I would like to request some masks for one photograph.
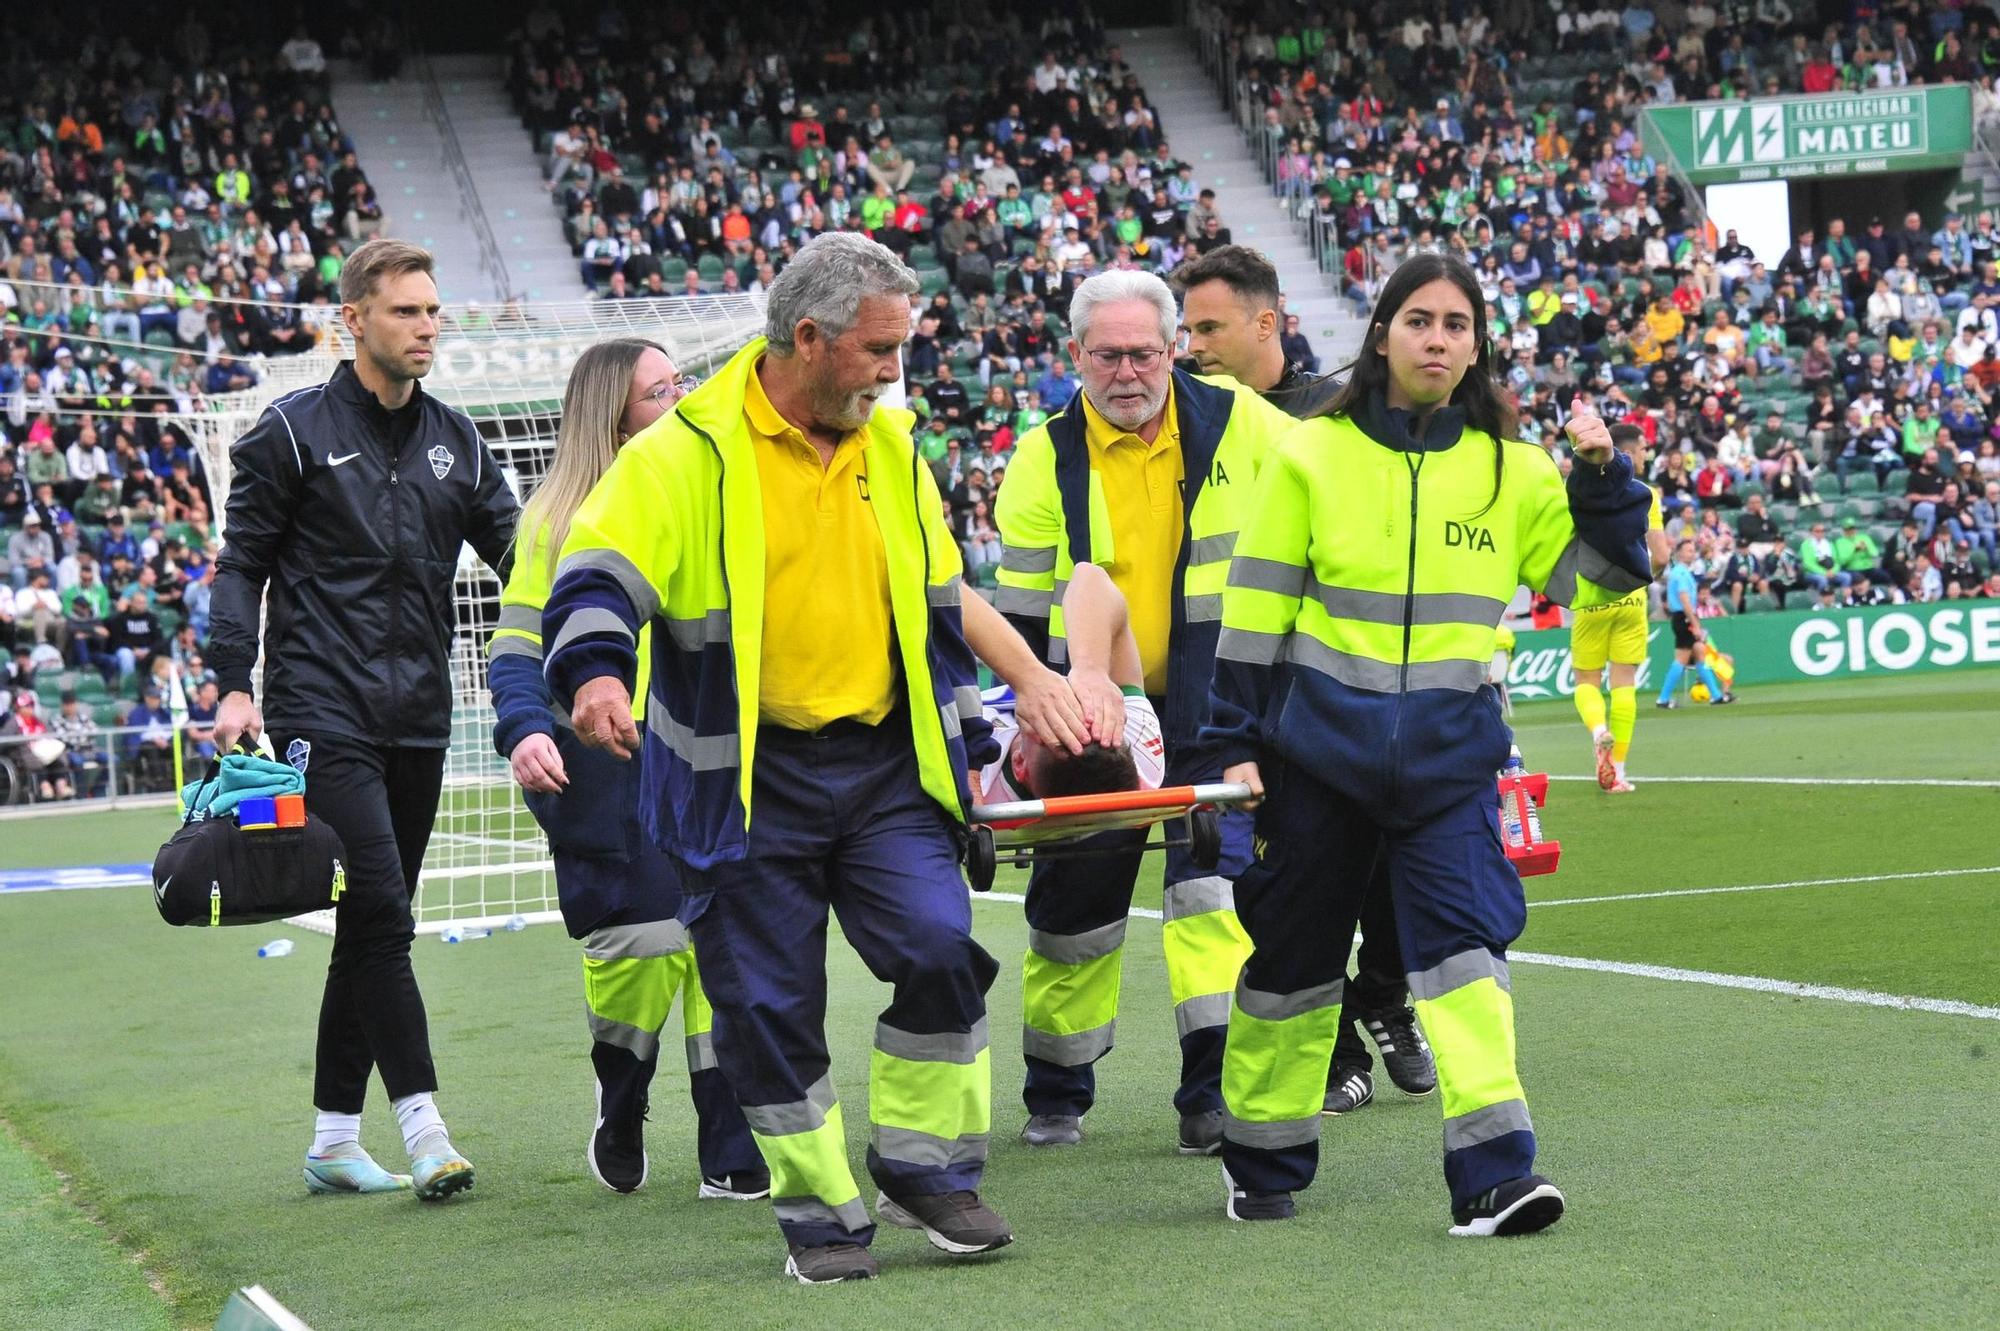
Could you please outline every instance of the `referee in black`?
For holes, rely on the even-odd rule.
[[[519,510],[495,462],[470,419],[420,390],[433,363],[441,310],[429,252],[405,242],[376,238],[357,249],[340,272],[341,318],[355,353],[326,383],[279,397],[232,449],[224,545],[213,584],[211,660],[224,693],[215,727],[220,751],[269,729],[275,752],[307,775],[307,809],[336,830],[345,846],[346,891],[340,900],[318,1031],[314,1100],[318,1112],[304,1177],[312,1192],[413,1190],[424,1199],[443,1198],[472,1185],[473,1167],[452,1147],[433,1098],[437,1088],[424,1007],[412,969],[413,895],[438,804],[452,717],[448,650],[456,619],[453,586],[463,543],[506,581]],[[369,1072],[378,1065],[413,1165],[409,1175],[384,1171],[361,1149],[359,1130]],[[262,714],[251,691],[268,586]]]
[[[1313,374],[1286,357],[1281,340],[1280,284],[1275,268],[1258,250],[1229,244],[1183,264],[1170,279],[1182,299],[1189,354],[1199,374],[1232,377],[1300,421],[1323,415],[1342,384],[1331,374]],[[1376,1044],[1391,1080],[1407,1094],[1424,1095],[1436,1087],[1435,1063],[1409,1006],[1386,860],[1379,848],[1360,916],[1361,939],[1354,976],[1347,982],[1340,1031],[1330,1063],[1324,1113],[1339,1114],[1361,1109],[1374,1098],[1372,1060],[1359,1030],[1365,1026]]]

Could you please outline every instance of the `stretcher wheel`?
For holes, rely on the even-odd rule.
[[[1215,868],[1220,861],[1222,845],[1219,813],[1210,807],[1192,811],[1189,816],[1189,853],[1191,862],[1195,867],[1206,870]]]
[[[965,866],[970,886],[974,891],[985,892],[991,890],[995,878],[997,863],[993,830],[986,826],[975,826],[970,828],[965,860]]]

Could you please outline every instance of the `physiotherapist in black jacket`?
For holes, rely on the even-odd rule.
[[[455,622],[453,583],[462,544],[468,543],[504,582],[510,568],[518,505],[470,419],[421,391],[418,381],[432,368],[440,307],[429,252],[404,242],[376,238],[354,251],[340,274],[341,318],[356,352],[326,383],[279,397],[233,447],[224,544],[213,587],[211,658],[224,694],[214,731],[221,752],[269,727],[276,753],[306,773],[308,810],[339,833],[348,854],[318,1032],[314,1094],[317,1117],[304,1177],[311,1192],[414,1190],[423,1199],[443,1198],[472,1185],[473,1168],[452,1146],[433,1098],[437,1088],[423,1003],[411,968],[412,898],[438,804],[452,717],[448,653]],[[409,1175],[386,1172],[360,1147],[359,1131],[367,1078],[378,1065],[413,1164]],[[266,585],[269,590],[262,714],[251,692]]]

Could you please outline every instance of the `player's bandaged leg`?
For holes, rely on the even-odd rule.
[[[1626,761],[1635,729],[1637,703],[1635,686],[1614,687],[1610,692],[1609,727],[1614,740],[1613,761],[1620,764]]]
[[[1578,682],[1574,696],[1577,710],[1585,726],[1594,734],[1606,724],[1606,707],[1604,694],[1597,684]]]

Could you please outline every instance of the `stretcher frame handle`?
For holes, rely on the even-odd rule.
[[[1063,796],[990,805],[973,805],[970,821],[1000,830],[1009,830],[1056,818],[1122,812],[1158,810],[1164,819],[1200,807],[1225,807],[1243,804],[1256,798],[1248,785],[1240,783],[1217,783]]]

